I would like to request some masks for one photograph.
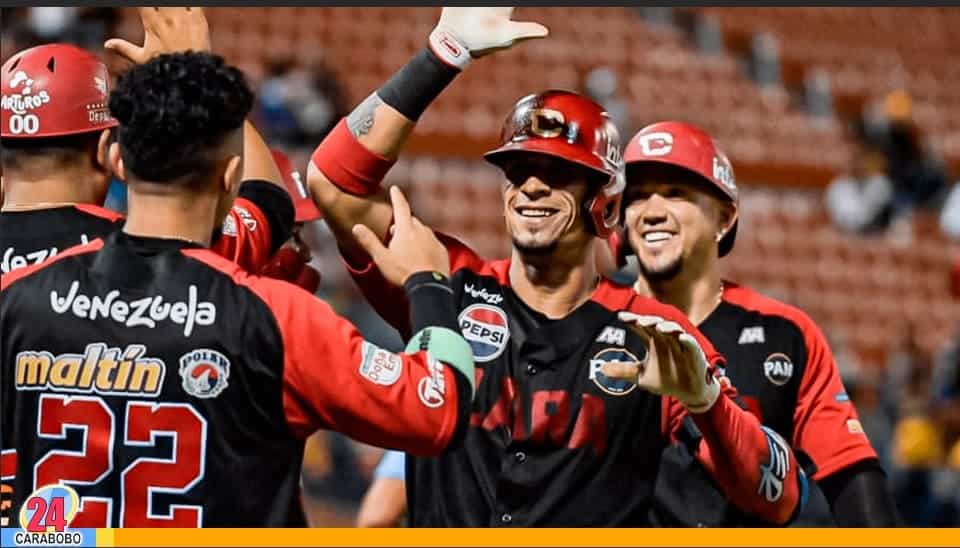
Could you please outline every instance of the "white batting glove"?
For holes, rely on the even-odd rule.
[[[628,380],[651,392],[676,398],[692,413],[703,413],[711,408],[720,395],[720,384],[709,372],[709,364],[703,351],[695,337],[686,332],[678,323],[656,316],[635,314],[621,311],[619,318],[637,332],[649,345],[647,358],[639,364],[612,363],[605,366],[603,372],[605,376]]]
[[[497,50],[510,48],[519,41],[545,37],[549,31],[545,26],[534,22],[520,22],[510,20],[515,7],[444,7],[439,21],[429,38],[429,44],[433,52],[446,63],[462,70],[474,58],[481,57]]]

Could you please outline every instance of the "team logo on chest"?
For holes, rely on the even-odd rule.
[[[608,394],[616,396],[622,396],[630,393],[638,386],[634,383],[626,380],[614,379],[607,377],[602,373],[602,369],[605,364],[612,362],[618,362],[633,363],[641,361],[632,353],[622,348],[608,348],[599,352],[590,360],[589,367],[589,379],[593,381],[601,390]]]
[[[782,386],[789,382],[793,373],[793,365],[791,359],[786,355],[782,353],[773,353],[764,360],[763,367],[766,378],[775,385]]]
[[[463,310],[458,319],[463,336],[471,346],[475,361],[480,362],[492,361],[501,355],[506,347],[509,339],[509,330],[507,317],[504,311],[500,308],[484,304],[474,304]]]
[[[199,398],[212,398],[218,396],[228,385],[230,362],[223,354],[217,351],[208,349],[197,349],[182,356],[179,361],[180,365],[179,371],[182,378],[182,386],[185,392]]]

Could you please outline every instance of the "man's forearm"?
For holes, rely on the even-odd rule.
[[[334,129],[314,152],[308,171],[308,180],[313,197],[337,240],[341,251],[350,263],[360,263],[366,257],[351,234],[354,224],[365,224],[382,239],[386,239],[392,217],[390,206],[380,184],[402,149],[420,116],[460,71],[444,65],[427,47],[419,52],[385,84],[361,103]]]
[[[697,457],[735,505],[744,511],[769,522],[780,525],[787,523],[795,516],[806,488],[805,480],[791,449],[782,437],[767,428],[762,428],[757,418],[739,407],[727,395],[721,395],[711,409],[703,414],[690,414],[704,438]]]
[[[284,188],[283,178],[269,148],[253,124],[248,119],[244,124],[244,162],[242,174],[242,180],[262,180]]]

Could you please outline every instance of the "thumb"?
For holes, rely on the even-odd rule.
[[[104,47],[105,49],[110,50],[132,62],[138,64],[142,63],[142,48],[122,39],[110,39],[105,42]]]
[[[359,224],[353,226],[352,233],[361,246],[374,261],[379,263],[380,259],[387,253],[387,249],[373,231],[365,225]]]
[[[549,30],[543,25],[533,22],[520,22],[510,21],[506,28],[506,33],[511,39],[515,41],[545,37],[549,34]]]

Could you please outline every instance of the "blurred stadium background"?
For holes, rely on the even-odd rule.
[[[957,263],[960,237],[960,63],[960,8],[519,8],[516,17],[545,23],[553,36],[475,63],[424,116],[408,152],[387,178],[408,190],[418,214],[437,228],[461,237],[487,256],[504,255],[510,247],[502,226],[498,173],[478,159],[494,141],[503,116],[518,97],[547,87],[585,91],[607,107],[626,138],[648,122],[677,118],[700,124],[715,135],[730,155],[742,189],[740,237],[735,251],[724,263],[729,277],[804,308],[827,333],[864,426],[883,458],[902,514],[912,526],[960,526],[960,307]],[[336,122],[423,46],[440,8],[209,8],[214,50],[244,70],[258,91],[257,123],[270,143],[290,153],[304,170],[310,152]],[[313,524],[349,526],[381,451],[324,433],[311,439],[304,476]],[[143,38],[134,8],[33,8],[2,9],[2,57],[39,42],[70,41],[101,53],[105,37]],[[364,305],[344,272],[322,222],[310,228],[316,264],[325,276],[320,293],[374,340],[397,348],[400,340]],[[826,508],[815,508],[801,525],[829,524]],[[106,57],[112,69],[123,70],[116,57]]]

